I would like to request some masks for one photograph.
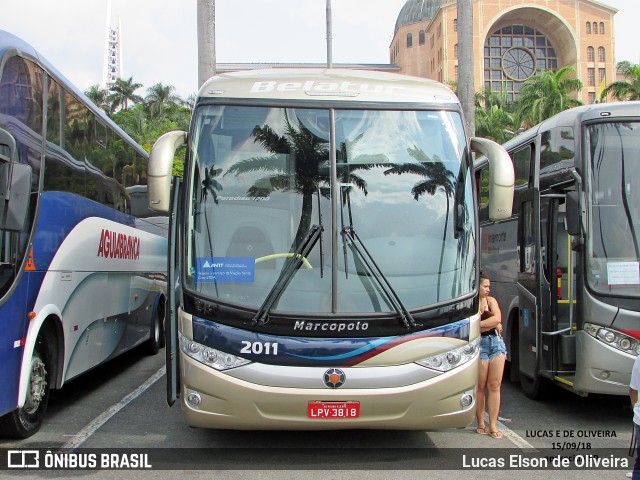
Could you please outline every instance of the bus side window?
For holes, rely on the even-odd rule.
[[[489,220],[489,167],[487,163],[481,170],[476,172],[477,190],[478,197],[479,219],[481,223]]]
[[[533,202],[527,201],[522,203],[522,208],[520,218],[519,231],[520,239],[520,272],[531,275],[535,275],[537,267],[535,256],[535,218],[533,206]]]
[[[574,162],[575,142],[573,130],[571,127],[555,127],[541,134],[540,174],[542,174],[573,166]]]
[[[515,152],[509,152],[510,155],[514,164],[515,188],[525,188],[529,186],[531,173],[530,167],[531,163],[531,156],[533,149],[532,145],[531,144],[524,146],[526,147]]]

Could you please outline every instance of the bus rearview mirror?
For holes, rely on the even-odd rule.
[[[151,151],[147,170],[148,200],[148,206],[151,210],[162,213],[168,213],[170,208],[170,197],[173,162],[176,150],[180,147],[186,144],[187,133],[183,131],[172,131],[164,134],[156,141]]]
[[[511,217],[512,211],[514,187],[514,171],[512,161],[505,149],[495,142],[484,138],[472,137],[470,140],[472,150],[480,153],[486,156],[489,164],[489,218],[493,221],[505,220]]]
[[[581,214],[579,201],[580,197],[579,192],[575,191],[569,191],[566,196],[566,221],[568,234],[575,236],[580,234],[580,220]]]

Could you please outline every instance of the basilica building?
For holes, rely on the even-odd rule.
[[[506,91],[510,100],[517,98],[520,87],[524,81],[542,70],[555,70],[567,65],[574,67],[584,86],[579,95],[583,103],[595,103],[600,88],[615,81],[614,17],[618,10],[594,0],[473,0],[473,45],[475,90],[480,91],[486,88],[496,92]],[[407,0],[398,16],[390,49],[390,62],[398,66],[400,73],[434,79],[452,85],[457,81],[458,65],[457,1],[437,0]]]

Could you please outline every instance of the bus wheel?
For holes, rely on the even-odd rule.
[[[549,385],[538,375],[535,380],[520,371],[519,346],[519,329],[517,321],[514,321],[511,331],[511,351],[510,380],[513,383],[520,383],[521,389],[529,399],[542,400],[547,396]]]
[[[153,323],[151,327],[151,335],[149,340],[147,343],[147,350],[149,354],[153,355],[157,354],[160,348],[164,346],[163,317],[160,309],[157,309],[153,319]]]
[[[29,382],[24,406],[9,413],[0,418],[0,433],[7,437],[14,438],[27,438],[34,434],[40,429],[48,404],[50,388],[50,372],[47,339],[41,332],[37,338],[31,362]]]
[[[519,350],[519,333],[517,321],[514,321],[510,330],[511,334],[510,339],[511,359],[508,371],[509,375],[509,379],[512,384],[518,384],[520,381],[520,373]]]
[[[533,379],[523,373],[521,371],[519,375],[520,379],[520,385],[522,390],[528,398],[535,400],[542,400],[546,398],[548,393],[549,386],[544,379],[539,376]]]

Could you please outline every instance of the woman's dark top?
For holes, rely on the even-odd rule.
[[[481,316],[481,321],[489,318],[494,315],[493,314],[490,309],[488,302],[487,303],[487,310],[482,313]],[[497,335],[497,332],[495,328],[491,328],[493,329],[483,332],[481,332],[481,336],[484,336]]]

